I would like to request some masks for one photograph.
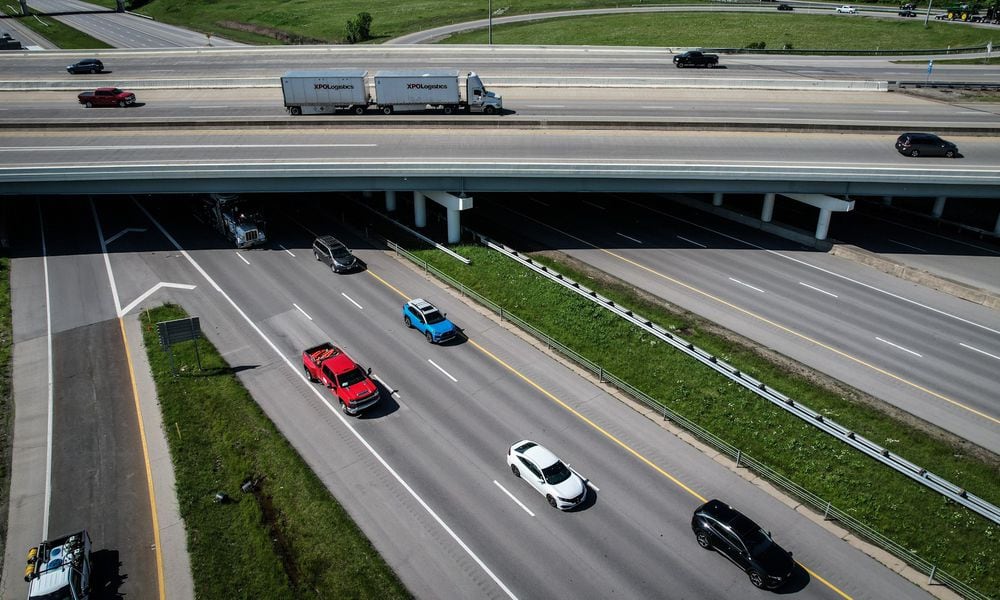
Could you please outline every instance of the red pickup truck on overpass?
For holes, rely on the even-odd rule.
[[[370,368],[366,371],[339,348],[328,342],[305,350],[302,355],[303,367],[310,381],[323,383],[332,390],[340,403],[343,411],[349,415],[355,415],[377,403],[380,395],[378,389],[369,376],[371,372]]]
[[[83,92],[78,95],[79,102],[89,108],[95,106],[114,106],[125,107],[134,104],[136,100],[135,93],[117,88],[98,88],[92,92]]]

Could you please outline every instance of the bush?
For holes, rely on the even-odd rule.
[[[362,42],[371,39],[371,30],[372,16],[367,12],[361,12],[353,19],[348,20],[346,26],[347,32],[346,41],[352,44]]]

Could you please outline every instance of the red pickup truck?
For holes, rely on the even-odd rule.
[[[349,415],[356,415],[377,403],[380,395],[378,389],[370,377],[371,368],[366,371],[339,348],[329,342],[304,350],[302,356],[303,366],[308,378],[313,382],[321,382],[331,389],[341,405],[342,410]]]
[[[98,88],[92,92],[83,92],[78,95],[79,102],[89,108],[95,106],[115,106],[124,107],[134,104],[136,100],[135,94],[133,92],[116,88]]]

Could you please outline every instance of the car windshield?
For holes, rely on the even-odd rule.
[[[552,484],[558,484],[569,478],[571,473],[569,469],[560,461],[556,461],[555,463],[543,470],[543,475],[547,483]]]
[[[434,324],[439,323],[445,320],[444,316],[437,310],[432,310],[425,313],[426,322],[429,324]]]
[[[361,368],[356,366],[356,367],[339,377],[338,379],[340,387],[346,388],[356,384],[366,379],[365,375]]]
[[[773,542],[766,532],[759,528],[757,528],[743,535],[743,540],[752,556],[758,556],[764,553],[773,543]]]
[[[334,246],[330,248],[333,257],[342,259],[349,258],[351,255],[349,251],[343,246]]]

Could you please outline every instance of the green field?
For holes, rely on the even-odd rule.
[[[1000,528],[857,452],[602,309],[491,250],[476,246],[454,248],[474,262],[467,267],[435,250],[417,250],[415,254],[532,325],[763,463],[952,575],[993,597],[1000,594]],[[981,462],[961,449],[895,420],[840,389],[826,389],[766,359],[754,349],[717,334],[717,328],[689,314],[672,313],[661,304],[640,299],[630,286],[592,280],[585,274],[549,258],[537,257],[575,280],[658,323],[819,412],[995,503],[1000,502],[1000,471],[995,464]],[[697,490],[708,497],[723,494],[725,490]]]
[[[91,49],[110,48],[111,46],[58,21],[49,17],[28,17],[19,19],[18,22],[31,29],[51,42],[59,48],[68,49]],[[20,14],[8,6],[4,6],[1,10],[8,14]]]
[[[984,45],[992,39],[1000,43],[1000,31],[936,22],[932,21],[926,30],[920,20],[895,20],[843,15],[808,15],[776,12],[773,14],[743,13],[710,13],[615,15],[558,19],[493,27],[493,44],[536,45],[585,45],[740,48],[763,41],[767,48],[862,50],[885,49],[930,49]],[[460,44],[486,44],[487,31],[473,31],[449,37],[445,42]]]
[[[192,341],[173,346],[179,376],[172,375],[169,356],[159,346],[155,322],[186,317],[181,308],[165,305],[142,315],[145,340],[176,476],[176,493],[187,536],[197,598],[323,599],[340,598],[386,600],[409,597],[407,590],[350,517],[270,421],[211,344],[203,340],[198,343],[204,371],[198,370]],[[260,481],[257,494],[241,494],[240,485],[249,477]],[[219,490],[229,495],[233,501],[217,504],[213,498]]]

